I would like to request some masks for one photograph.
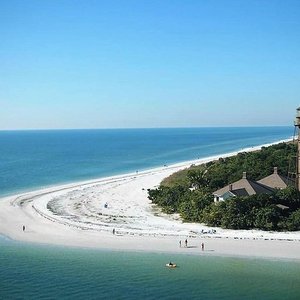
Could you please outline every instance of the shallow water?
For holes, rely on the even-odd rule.
[[[0,299],[133,299],[300,299],[300,262],[220,257],[150,253],[120,252],[113,252],[97,250],[42,246],[21,243],[0,239]],[[180,266],[175,269],[168,269],[164,265],[171,260],[175,262]]]

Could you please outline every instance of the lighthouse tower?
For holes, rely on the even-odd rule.
[[[296,111],[295,125],[297,132],[297,137],[298,135],[297,142],[297,149],[296,166],[296,186],[299,191],[300,191],[300,139],[299,135],[300,127],[300,107],[298,107]]]

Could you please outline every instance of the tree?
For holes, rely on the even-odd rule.
[[[185,194],[185,196],[179,207],[179,211],[181,216],[185,221],[200,222],[201,220],[201,214],[204,208],[208,206],[212,203],[213,203],[213,196],[204,192],[201,190],[196,190],[192,192]]]
[[[287,229],[292,231],[296,231],[300,230],[300,209],[298,209],[292,213],[291,214],[286,223]]]
[[[291,209],[294,210],[300,208],[300,193],[296,188],[292,186],[288,186],[287,188],[282,190],[278,190],[275,195],[276,199],[276,201],[278,204],[282,204],[287,206]]]
[[[188,171],[187,176],[189,180],[191,186],[199,189],[200,188],[207,187],[209,183],[209,181],[207,177],[206,178],[207,170],[208,169],[192,169]]]
[[[267,230],[275,230],[277,229],[277,225],[280,220],[281,215],[279,209],[274,205],[266,207],[265,207],[258,209],[255,217],[254,224],[255,227],[260,229]]]

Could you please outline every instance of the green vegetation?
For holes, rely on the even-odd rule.
[[[228,184],[240,179],[243,171],[247,171],[247,178],[258,180],[273,173],[273,166],[278,166],[279,173],[287,175],[290,163],[294,161],[294,157],[296,153],[296,145],[291,143],[282,143],[269,147],[265,147],[259,151],[248,153],[241,153],[236,156],[219,160],[198,166],[192,166],[188,169],[176,173],[165,179],[157,189],[148,190],[150,200],[154,203],[161,207],[164,212],[169,213],[179,213],[185,222],[198,222],[205,223],[210,226],[220,226],[224,228],[239,229],[248,229],[255,228],[267,230],[300,230],[300,194],[294,187],[290,186],[283,190],[276,190],[272,195],[262,194],[245,197],[234,197],[223,202],[214,203],[213,200],[212,192]],[[279,204],[284,205],[289,207],[289,209],[283,209],[277,206]]]

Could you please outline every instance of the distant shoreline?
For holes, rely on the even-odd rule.
[[[200,224],[188,223],[182,223],[178,216],[171,216],[163,214],[151,204],[147,197],[147,189],[157,186],[166,177],[193,164],[197,165],[223,157],[233,156],[240,152],[256,151],[264,147],[283,142],[288,142],[292,139],[286,139],[274,143],[243,149],[233,152],[185,162],[139,172],[113,176],[71,184],[57,186],[7,197],[0,199],[0,233],[12,239],[21,241],[81,247],[134,251],[169,252],[215,255],[274,257],[279,258],[300,259],[300,232],[267,232],[256,230],[227,230],[219,228],[213,228],[217,233],[210,233],[212,228]],[[189,240],[191,248],[179,247],[179,240]],[[212,248],[202,252],[199,246],[202,241]],[[26,226],[25,232],[21,231],[22,225]]]
[[[116,134],[101,134],[102,130],[90,131],[78,131],[66,133],[59,131],[55,133],[34,133],[30,131],[23,133],[5,133],[1,134],[2,147],[0,152],[2,156],[0,178],[0,198],[68,184],[79,184],[85,181],[93,181],[110,176],[125,175],[136,170],[145,171],[165,165],[172,165],[202,158],[221,155],[255,145],[259,145],[285,139],[292,136],[291,130],[280,125],[279,129],[249,128],[242,127],[235,129],[222,128],[218,129],[210,128],[196,128],[192,129],[182,128],[175,130],[170,129],[154,130],[123,130]],[[154,142],[153,138],[157,136],[158,140]],[[50,140],[45,145],[43,140]],[[66,141],[61,143],[61,138]],[[85,143],[80,143],[82,138]],[[24,151],[18,152],[24,147]],[[217,139],[220,133],[220,140]]]

